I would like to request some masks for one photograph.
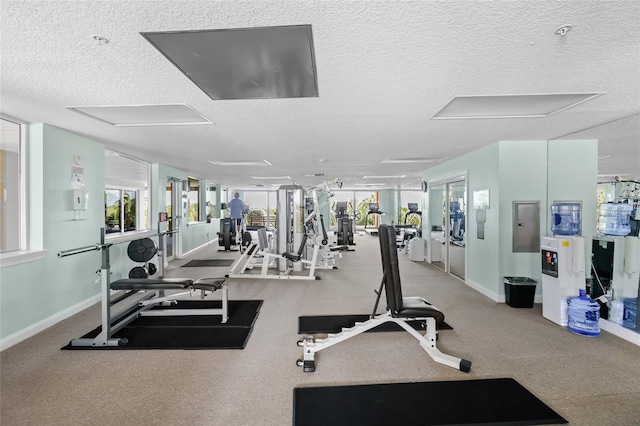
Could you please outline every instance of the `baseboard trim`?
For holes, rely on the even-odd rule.
[[[36,323],[5,338],[0,340],[0,352],[5,350],[39,333],[61,321],[68,318],[89,307],[101,301],[101,295],[98,294],[90,298],[55,314]]]
[[[494,301],[504,303],[505,301],[504,295],[502,296],[471,280],[465,280],[465,283],[475,290],[489,298]]]
[[[207,247],[208,246],[213,244],[218,241],[217,237],[187,252],[182,254],[178,259],[182,259],[193,254],[202,249]]]
[[[636,345],[640,347],[640,334],[632,330],[626,328],[614,322],[604,319],[600,319],[599,324],[601,330],[608,332],[612,334]]]

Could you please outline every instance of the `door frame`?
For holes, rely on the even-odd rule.
[[[443,271],[459,279],[466,280],[450,272],[450,258],[449,254],[450,248],[451,225],[449,217],[450,203],[449,197],[450,185],[455,183],[464,182],[465,203],[464,210],[465,220],[468,220],[468,184],[467,171],[455,173],[447,177],[442,177],[428,182],[428,193],[430,194],[434,187],[443,186],[445,194],[444,200],[445,202],[444,210],[446,218],[443,231],[445,236],[444,243],[444,255],[442,261],[444,267]],[[464,276],[467,277],[467,265],[466,238],[468,223],[465,223],[465,243],[464,266]],[[429,224],[433,225],[430,220],[432,208],[440,208],[440,205],[433,207],[430,202],[428,215],[429,219]],[[429,248],[433,250],[434,246]],[[431,246],[431,238],[429,242]]]

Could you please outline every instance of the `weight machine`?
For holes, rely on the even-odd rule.
[[[267,232],[265,228],[261,228],[256,231],[258,236],[257,241],[252,241],[248,247],[232,265],[229,272],[225,277],[230,278],[280,279],[297,280],[318,280],[321,278],[314,276],[319,250],[319,246],[314,244],[311,260],[303,259],[303,253],[306,246],[308,237],[304,234],[297,252],[285,252],[281,254],[273,253],[268,251],[269,245]],[[278,267],[283,263],[290,262],[298,267],[294,269],[293,267],[287,267],[284,271],[280,270],[278,274],[270,274],[269,269]],[[305,266],[308,267],[308,274],[292,274],[292,272],[297,272],[302,271]],[[261,268],[258,274],[248,272],[257,267]]]
[[[201,278],[195,281],[189,278],[163,278],[163,258],[164,236],[179,231],[166,231],[158,234],[160,251],[151,238],[144,238],[142,243],[129,242],[128,253],[136,261],[146,262],[157,254],[160,271],[160,278],[132,278],[110,281],[110,249],[115,243],[106,243],[104,228],[100,228],[100,243],[93,245],[58,252],[60,258],[92,251],[100,251],[102,255],[101,269],[97,272],[101,280],[101,327],[98,336],[74,339],[70,342],[70,346],[89,346],[94,347],[123,346],[128,343],[127,339],[114,337],[115,333],[141,316],[180,316],[203,315],[220,315],[222,324],[228,321],[228,293],[225,278]],[[218,290],[222,290],[222,307],[214,309],[170,309],[169,307],[177,303],[177,297],[199,291],[202,298],[208,293],[212,293]],[[140,296],[130,304],[121,308],[117,313],[112,313],[112,306],[132,296]],[[178,290],[182,292],[166,296],[164,290]],[[117,292],[112,298],[112,290]]]

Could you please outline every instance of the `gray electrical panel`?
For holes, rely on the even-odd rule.
[[[513,201],[513,228],[512,232],[513,236],[513,252],[521,252],[536,253],[540,251],[540,201]]]

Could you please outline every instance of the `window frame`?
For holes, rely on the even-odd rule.
[[[206,215],[203,215],[203,208],[207,202],[203,203],[204,198],[202,188],[203,190],[203,180],[190,176],[188,176],[186,181],[187,191],[187,225],[191,225],[204,222],[203,217]],[[192,205],[191,201],[190,196],[192,192],[196,193],[197,203],[197,207],[195,211],[197,215],[196,220],[190,220],[191,205]],[[191,182],[193,181],[197,182],[198,186],[196,191],[191,191]]]
[[[106,191],[120,191],[120,231],[116,232],[106,232],[106,210],[107,206],[105,206],[105,215],[104,219],[105,229],[105,238],[116,238],[125,235],[130,235],[137,232],[144,232],[149,230],[149,225],[145,223],[144,217],[140,215],[144,215],[143,207],[144,203],[139,201],[143,199],[140,189],[128,186],[105,184],[104,192],[106,195]],[[135,229],[128,231],[124,229],[125,218],[124,203],[124,196],[125,192],[135,192],[136,208],[136,213]]]
[[[124,237],[128,238],[132,235],[137,234],[145,235],[152,231],[152,226],[150,217],[152,205],[151,202],[151,165],[147,162],[131,156],[106,148],[105,151],[105,157],[118,157],[123,160],[139,163],[144,169],[145,178],[143,182],[136,179],[123,179],[119,176],[114,176],[107,171],[108,165],[105,163],[105,178],[103,192],[103,197],[107,190],[116,190],[120,191],[121,208],[120,209],[120,231],[107,233],[106,214],[106,205],[103,211],[103,224],[105,231],[105,240],[118,240]],[[124,205],[123,200],[125,191],[133,191],[136,195],[136,221],[135,230],[126,231],[122,229],[124,224]],[[117,164],[113,166],[117,169],[123,165]]]
[[[13,123],[18,124],[20,129],[19,146],[19,201],[20,205],[19,210],[19,220],[20,224],[19,233],[19,249],[0,253],[0,268],[16,265],[23,263],[39,260],[46,258],[47,254],[46,250],[42,250],[42,236],[37,237],[40,239],[34,241],[30,241],[30,227],[31,219],[29,205],[30,190],[29,189],[29,156],[30,154],[28,141],[30,123],[5,114],[0,113],[0,119]]]

